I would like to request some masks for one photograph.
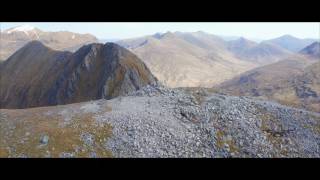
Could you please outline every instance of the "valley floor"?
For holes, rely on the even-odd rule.
[[[127,96],[118,97],[110,100],[100,100],[74,104],[16,110],[0,109],[0,157],[209,157],[213,158],[224,157],[320,157],[320,114],[292,108],[273,103],[241,97],[227,96],[210,92],[205,89],[196,88],[191,90],[179,89],[169,89],[162,87],[152,87],[148,86]]]

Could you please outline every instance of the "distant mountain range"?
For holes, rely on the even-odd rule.
[[[278,61],[287,57],[293,56],[295,52],[286,49],[276,43],[269,41],[265,41],[258,43],[249,40],[242,37],[236,40],[226,41],[220,37],[200,31],[189,33],[177,32],[157,33],[153,35],[117,41],[118,44],[129,49],[140,57],[144,61],[154,74],[161,82],[170,87],[193,86],[200,86],[209,87],[213,84],[218,84],[231,78],[243,72],[259,66],[270,64]],[[304,42],[306,40],[299,39]]]
[[[263,41],[266,42],[267,42],[275,44],[283,48],[293,52],[298,52],[307,46],[311,44],[316,41],[319,41],[319,39],[303,39],[297,38],[293,36],[289,35],[284,35],[282,36],[274,39]]]
[[[0,34],[1,38],[0,49],[1,49],[0,54],[0,62],[5,60],[16,51],[32,40],[36,40],[41,42],[45,45],[53,49],[58,50],[75,51],[82,46],[89,43],[98,42],[98,40],[95,36],[88,34],[82,34],[65,31],[51,32],[46,32],[34,27],[26,25],[23,25],[5,30]]]
[[[319,42],[316,42],[301,50],[300,53],[272,64],[256,68],[240,75],[229,81],[223,83],[217,87],[220,91],[229,94],[240,96],[252,96],[280,102],[287,105],[308,109],[308,110],[320,112],[320,67]]]
[[[226,43],[222,38],[202,32],[188,33],[175,32],[175,33],[168,32],[163,34],[156,34],[149,36],[118,41],[117,43],[122,46],[129,49],[140,57],[146,64],[158,79],[164,84],[170,87],[181,87],[208,86],[222,82],[255,66],[255,64],[237,59],[232,53],[226,50]]]
[[[219,37],[226,41],[231,41],[236,40],[244,37],[238,36],[232,36],[218,35]],[[254,38],[248,37],[246,38],[250,40],[251,41],[255,41],[253,42],[259,43],[263,41],[263,39],[258,38]]]
[[[0,66],[0,108],[23,108],[39,106],[43,106],[72,103],[104,98],[109,99],[116,96],[125,94],[138,89],[146,85],[157,81],[142,61],[136,56],[129,51],[113,43],[99,44],[96,43],[84,46],[75,52],[57,51],[47,47],[38,41],[31,41],[26,45],[15,53]]]
[[[273,44],[268,42],[264,42],[258,43],[248,40],[244,38],[240,38],[238,39],[233,41],[229,41],[228,44],[228,49],[232,52],[233,52],[236,57],[242,60],[247,61],[261,65],[269,64],[272,63],[289,56],[293,53],[275,44]]]
[[[218,36],[199,31],[190,33],[175,32],[157,33],[153,35],[118,41],[114,43],[96,43],[97,39],[90,35],[82,35],[69,32],[43,32],[31,26],[21,26],[1,32],[1,54],[9,57],[0,63],[0,157],[62,157],[139,157],[226,158],[234,157],[255,158],[290,157],[315,158],[320,157],[319,141],[320,123],[320,42],[313,42],[300,50],[293,50],[276,41],[255,42],[242,37],[228,41]]]
[[[1,57],[12,55],[8,60],[0,64],[2,85],[1,98],[6,107],[26,107],[69,103],[102,97],[110,98],[122,93],[121,88],[116,88],[120,93],[105,92],[107,89],[101,90],[103,82],[94,82],[98,79],[91,79],[94,83],[92,87],[98,86],[99,92],[84,93],[80,90],[78,95],[73,95],[74,88],[83,82],[73,83],[84,75],[83,79],[98,78],[109,69],[104,67],[96,73],[90,75],[79,67],[77,63],[84,63],[83,67],[89,67],[88,63],[92,61],[100,61],[96,55],[111,45],[108,43],[104,46],[100,44],[91,44],[93,42],[113,41],[123,47],[128,49],[139,57],[132,59],[140,59],[148,66],[139,68],[150,69],[150,72],[142,74],[151,74],[140,83],[133,85],[136,81],[132,74],[128,75],[131,83],[127,89],[139,89],[140,85],[150,83],[155,78],[168,87],[203,87],[222,86],[221,90],[228,91],[233,94],[258,96],[273,93],[274,89],[270,90],[269,86],[275,88],[286,83],[290,78],[304,74],[307,66],[316,61],[319,55],[319,43],[314,39],[301,39],[286,35],[275,39],[263,41],[259,43],[247,39],[243,37],[227,41],[223,38],[202,31],[192,32],[177,32],[157,33],[152,35],[129,39],[119,40],[99,40],[90,34],[79,34],[65,31],[55,32],[45,32],[30,26],[19,26],[1,32]],[[60,86],[64,86],[67,90],[58,93]],[[140,73],[149,70],[138,70],[139,79],[143,78]],[[50,93],[55,94],[53,99],[46,99]],[[13,85],[12,78],[15,78],[19,85]],[[49,88],[42,86],[46,79]],[[20,99],[21,103],[16,100],[22,97],[27,97],[32,99]],[[25,78],[33,79],[26,84]],[[310,45],[298,51],[305,44]],[[42,74],[38,78],[35,73]],[[8,93],[15,90],[16,94]],[[33,97],[29,93],[38,95]],[[24,47],[28,42],[33,42]],[[118,80],[113,82],[118,85]],[[81,89],[89,87],[77,87]],[[82,45],[90,44],[88,47]],[[113,75],[115,79],[119,76]],[[39,40],[34,43],[34,39]]]

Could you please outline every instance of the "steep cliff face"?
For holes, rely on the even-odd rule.
[[[149,70],[139,58],[127,50],[113,43],[101,44],[92,44],[84,46],[74,53],[54,51],[48,48],[38,41],[33,41],[18,51],[7,60],[1,67],[0,88],[1,108],[21,108],[71,103],[98,99],[103,98],[109,99],[138,89],[145,85],[153,83],[157,81]]]

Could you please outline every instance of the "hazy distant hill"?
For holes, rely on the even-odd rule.
[[[115,42],[121,40],[119,39],[99,39],[99,43],[103,43],[104,44],[108,42]]]
[[[0,49],[1,49],[0,54],[0,60],[5,60],[16,51],[32,40],[37,40],[41,42],[45,45],[56,50],[62,50],[75,51],[84,45],[89,43],[98,42],[98,39],[92,35],[88,34],[80,34],[66,31],[50,32],[46,32],[34,27],[26,25],[23,25],[5,30],[0,34],[1,38]]]
[[[293,36],[289,35],[283,35],[283,36],[273,39],[265,41],[266,42],[272,43],[282,47],[290,51],[294,52],[298,52],[307,46],[311,44],[316,41],[319,41],[319,39],[303,39],[297,38]]]
[[[226,41],[221,38],[221,37],[203,32],[204,31],[199,31],[195,32],[186,33],[180,32],[176,32],[173,34],[183,39],[188,42],[201,48],[205,49],[209,51],[225,51],[227,45]]]
[[[104,98],[109,99],[138,89],[145,85],[156,82],[156,80],[142,61],[136,56],[129,51],[113,43],[101,44],[91,44],[81,47],[76,53],[57,51],[53,50],[45,46],[40,41],[32,41],[19,50],[10,57],[1,65],[0,74],[0,104],[1,108],[21,108],[62,104],[86,101]]]
[[[301,54],[309,55],[315,58],[320,58],[320,42],[315,42],[313,43],[300,51]]]
[[[242,37],[238,36],[231,36],[219,35],[219,37],[226,41],[230,41],[239,39],[240,38]]]
[[[155,76],[162,82],[170,87],[193,86],[210,86],[231,78],[236,75],[249,69],[255,67],[255,64],[237,59],[226,48],[227,44],[224,40],[216,36],[202,32],[188,33],[183,33],[179,32],[173,33],[170,32],[162,34],[158,34],[143,37],[124,40],[115,42],[122,46],[130,49],[142,59],[147,65]]]
[[[295,54],[275,44],[267,42],[258,43],[242,38],[230,41],[227,41],[218,36],[206,33],[202,31],[197,32],[192,32],[158,33],[151,36],[148,36],[123,40],[116,42],[122,46],[128,48],[138,55],[149,67],[158,79],[170,87],[191,86],[202,86],[207,87],[213,84],[218,84],[235,76],[240,73],[259,66],[273,63],[283,59],[294,55]]]
[[[244,73],[237,77],[223,83],[216,88],[221,91],[230,94],[241,96],[251,96],[275,100],[281,103],[297,107],[302,107],[314,111],[320,112],[320,56],[316,57],[313,53],[319,53],[316,51],[309,51],[313,46],[309,46],[302,50],[305,53],[301,55],[296,55],[278,62],[257,68]],[[305,54],[308,52],[312,54]]]
[[[240,59],[261,65],[264,65],[272,63],[289,56],[293,54],[292,53],[276,45],[267,42],[257,43],[244,38],[240,38],[238,39],[233,41],[229,41],[228,44],[228,49],[235,54],[235,56],[239,58]]]

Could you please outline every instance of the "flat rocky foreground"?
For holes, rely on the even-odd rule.
[[[206,157],[210,158],[227,157],[320,157],[320,114],[292,108],[269,102],[255,100],[251,98],[227,96],[211,92],[207,89],[168,89],[161,86],[154,87],[148,86],[129,95],[115,98],[110,100],[103,100],[58,106],[14,110],[0,109],[0,157],[7,157]]]

